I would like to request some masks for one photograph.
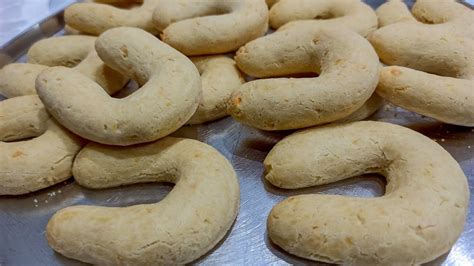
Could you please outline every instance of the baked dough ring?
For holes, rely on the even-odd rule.
[[[153,18],[156,28],[162,32],[161,37],[162,40],[181,52],[187,55],[195,55],[218,54],[234,51],[244,44],[265,34],[268,27],[268,9],[264,0],[234,0],[230,1],[212,0],[160,0],[158,8],[156,8],[153,14]]]
[[[77,3],[66,8],[64,15],[67,26],[68,25],[74,29],[84,33],[95,35],[99,35],[107,30],[112,28],[124,26],[140,28],[153,34],[158,34],[158,32],[153,25],[152,18],[153,11],[158,4],[159,0],[127,1],[129,0],[119,0],[115,1],[101,1],[105,3]],[[140,7],[129,9],[122,9],[106,3],[118,3],[143,2]]]
[[[94,48],[96,37],[84,35],[71,35],[69,36],[62,36],[49,38],[41,40],[33,44],[28,51],[27,54],[28,63],[49,66],[59,66],[74,67],[84,60]]]
[[[36,77],[49,66],[62,66],[73,67],[85,75],[94,80],[108,93],[112,94],[123,88],[128,79],[123,76],[111,68],[105,65],[103,61],[99,58],[94,49],[94,44],[97,37],[79,36],[63,36],[44,39],[35,43],[28,51],[28,63],[17,63],[6,65],[0,72],[0,94],[10,98],[25,95],[36,94],[35,83]]]
[[[13,63],[5,66],[0,70],[0,94],[8,98],[18,97],[19,96],[36,94],[35,83],[36,78],[38,75],[40,73],[48,67],[43,65],[39,65],[26,63]]]
[[[474,38],[474,12],[469,8],[453,0],[417,0],[412,9],[413,15],[405,4],[405,3],[399,0],[390,0],[379,7],[376,11],[380,27],[381,27],[400,22],[417,22],[420,24],[424,24],[428,28],[446,31],[454,34],[471,38]]]
[[[467,180],[457,162],[441,147],[430,139],[412,130],[388,123],[366,121],[347,124],[326,126],[300,131],[285,138],[272,149],[265,160],[266,179],[280,188],[299,188],[325,184],[367,173],[378,173],[387,177],[386,195],[375,198],[357,198],[345,196],[316,194],[293,196],[281,202],[273,208],[268,218],[267,226],[270,239],[290,253],[308,259],[347,265],[418,265],[432,260],[447,252],[454,244],[462,231],[468,209],[469,193]]]
[[[239,68],[251,76],[258,77],[269,77],[312,72],[321,73],[318,78],[277,78],[256,80],[244,84],[234,92],[229,102],[228,111],[236,120],[257,128],[267,130],[281,130],[302,128],[331,122],[345,117],[357,110],[372,94],[377,84],[380,66],[378,58],[372,47],[364,38],[350,30],[330,27],[302,27],[289,30],[282,29],[270,35],[258,39],[247,44],[238,50],[235,58]]]
[[[226,104],[231,95],[232,92],[244,82],[242,75],[236,66],[235,61],[228,57],[220,55],[215,56],[210,56],[194,57],[190,58],[193,62],[201,74],[202,86],[202,99],[195,113],[188,122],[190,124],[199,124],[215,120],[223,117],[227,115]]]
[[[173,132],[186,123],[196,110],[201,96],[201,83],[199,72],[190,60],[152,35],[138,28],[119,27],[110,30],[101,35],[96,42],[96,50],[99,55],[109,66],[143,84],[140,90],[125,98],[119,99],[111,97],[102,91],[97,84],[77,71],[62,67],[55,67],[49,68],[41,73],[36,80],[37,92],[47,109],[60,123],[73,132],[83,137],[103,144],[120,145],[128,145],[152,141],[163,137]]]
[[[5,100],[0,102],[0,195],[17,195],[24,194],[45,188],[63,181],[70,177],[74,157],[81,147],[80,139],[67,131],[50,118],[37,95],[28,95]],[[29,140],[21,140],[30,137],[35,137]],[[17,141],[15,142],[3,142],[5,141]]]
[[[4,100],[0,101],[0,141],[15,141],[35,137],[44,133],[47,129],[47,122],[50,118],[50,116],[46,111],[44,106],[37,96],[26,97],[22,96],[15,100]]]
[[[326,26],[345,27],[353,30],[363,36],[367,36],[371,32],[377,29],[377,16],[372,8],[359,0],[320,0],[316,1],[312,0],[281,0],[273,5],[269,13],[269,22],[271,27],[277,29],[285,25],[285,27],[299,27],[306,26],[311,27]],[[287,24],[292,21],[294,23]]]
[[[474,40],[457,35],[445,30],[419,23],[401,22],[386,26],[374,32],[369,39],[384,63],[398,66],[384,67],[380,75],[380,81],[377,88],[377,93],[389,101],[404,108],[446,123],[465,126],[474,126]]]
[[[47,226],[47,238],[51,247],[65,256],[93,264],[104,265],[181,265],[195,260],[210,250],[223,238],[235,219],[239,208],[239,187],[235,173],[229,162],[218,152],[210,146],[195,140],[172,138],[168,137],[153,143],[134,147],[113,147],[90,143],[78,154],[73,171],[75,178],[81,185],[91,188],[105,188],[136,183],[151,182],[168,182],[175,183],[174,189],[160,202],[153,204],[144,204],[118,208],[90,206],[75,206],[66,208],[53,215]]]

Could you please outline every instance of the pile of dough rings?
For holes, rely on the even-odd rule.
[[[367,173],[378,173],[387,179],[385,196],[369,199],[317,194],[292,196],[273,207],[267,219],[268,236],[273,243],[301,258],[330,263],[364,265],[409,265],[429,262],[449,251],[463,230],[469,202],[468,180],[454,158],[434,141],[408,128],[384,122],[363,121],[388,102],[445,123],[469,127],[474,125],[474,11],[453,0],[417,0],[411,10],[400,0],[389,0],[375,11],[360,0],[208,0],[143,0],[140,5],[133,1],[120,0],[72,4],[64,13],[69,35],[41,40],[28,49],[28,63],[12,63],[0,69],[0,94],[8,98],[0,102],[0,195],[21,195],[40,190],[73,176],[79,185],[93,190],[147,182],[175,182],[173,190],[158,203],[115,208],[96,206],[71,206],[58,211],[49,221],[45,232],[49,245],[64,256],[92,264],[185,264],[199,259],[223,240],[237,217],[240,201],[238,177],[229,161],[210,145],[191,139],[168,137],[182,126],[211,122],[229,115],[236,121],[261,130],[296,130],[275,145],[264,161],[265,179],[278,188],[294,189],[326,184]],[[139,89],[124,97],[115,96],[131,79],[139,85]]]

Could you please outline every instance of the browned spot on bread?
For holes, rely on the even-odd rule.
[[[402,73],[399,69],[395,68],[394,68],[390,70],[390,73],[395,76],[398,76],[402,74]]]
[[[124,45],[123,44],[120,48],[120,51],[123,58],[128,58],[128,48]]]
[[[351,237],[346,237],[344,240],[346,244],[349,244],[347,245],[352,246],[354,244]]]
[[[242,99],[240,96],[236,96],[231,99],[231,104],[234,105],[239,105],[241,103]]]
[[[17,150],[12,156],[12,158],[16,158],[21,156],[25,154],[20,150]]]

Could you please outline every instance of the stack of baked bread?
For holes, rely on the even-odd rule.
[[[383,122],[363,121],[387,101],[406,109],[449,124],[474,127],[474,11],[453,0],[418,0],[410,11],[401,0],[388,1],[375,11],[360,0],[206,0],[144,0],[139,4],[134,1],[96,1],[101,3],[79,3],[66,8],[65,15],[68,35],[41,40],[28,49],[28,63],[9,64],[0,70],[0,94],[8,98],[0,103],[0,195],[21,195],[42,189],[73,177],[82,186],[98,189],[145,182],[174,182],[174,189],[161,202],[120,208],[92,206],[71,206],[57,212],[48,223],[46,231],[49,245],[65,256],[93,264],[181,264],[194,261],[209,251],[224,237],[236,218],[239,207],[239,182],[231,164],[213,147],[199,141],[167,136],[186,125],[205,123],[230,115],[239,122],[263,130],[299,130],[287,136],[271,150],[264,162],[265,178],[278,188],[293,189],[325,184],[368,173],[382,174],[387,180],[385,196],[370,199],[318,194],[293,196],[276,205],[267,219],[268,235],[273,242],[291,254],[313,260],[333,263],[397,265],[418,264],[430,261],[445,253],[452,247],[463,230],[469,199],[467,179],[457,162],[436,142],[408,128]],[[140,87],[131,93],[114,96],[131,80]]]

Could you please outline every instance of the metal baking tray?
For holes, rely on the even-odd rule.
[[[226,237],[212,250],[194,263],[205,265],[225,264],[246,265],[286,265],[290,264],[303,265],[325,265],[292,256],[270,242],[266,232],[266,222],[268,214],[273,206],[290,195],[310,193],[338,194],[359,197],[370,197],[379,196],[384,193],[384,179],[374,175],[353,178],[328,185],[296,190],[284,190],[271,186],[263,177],[263,160],[273,145],[291,132],[265,132],[242,125],[228,117],[212,123],[196,126],[185,126],[172,135],[196,139],[208,143],[217,149],[232,163],[239,177],[241,196],[240,210],[236,221]],[[50,217],[57,211],[67,206],[82,204],[108,206],[126,206],[142,203],[153,203],[162,199],[173,187],[168,184],[143,184],[100,190],[92,190],[81,187],[71,178],[64,182],[43,190],[23,196],[0,196],[0,265],[81,265],[82,263],[67,258],[53,251],[47,244],[45,237],[45,227]],[[400,124],[415,130],[433,139],[446,149],[459,163],[468,178],[471,195],[474,194],[474,129],[444,124],[388,104],[368,119]],[[23,62],[26,50],[36,41],[54,34],[61,35],[64,24],[61,13],[57,13],[35,25],[1,48],[0,53],[0,67],[11,62]],[[430,263],[430,265],[474,265],[474,200],[471,196],[469,212],[464,232],[449,253]],[[365,1],[375,7],[386,1]]]

